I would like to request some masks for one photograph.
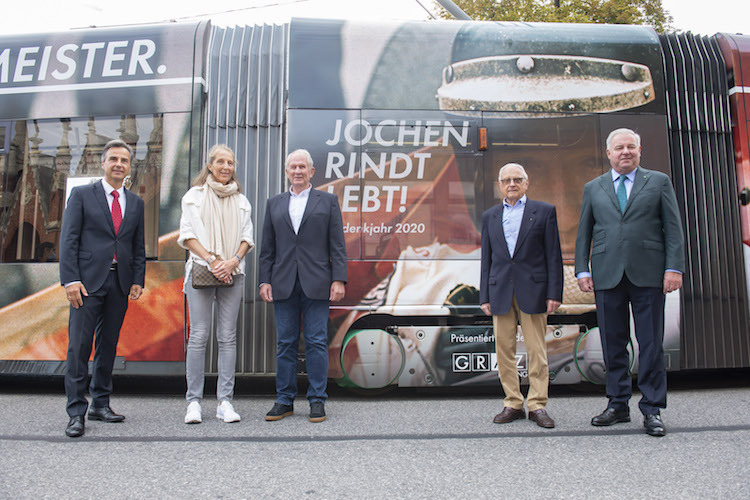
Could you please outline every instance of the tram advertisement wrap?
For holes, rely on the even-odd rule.
[[[103,29],[62,34],[4,37],[0,43],[0,254],[0,325],[0,373],[61,373],[67,350],[69,305],[59,280],[58,248],[66,199],[70,186],[99,181],[102,175],[100,155],[102,148],[110,139],[121,139],[132,145],[135,151],[126,187],[145,201],[146,285],[142,298],[130,303],[118,345],[116,370],[124,370],[126,362],[183,362],[185,313],[182,286],[185,252],[176,245],[180,213],[180,199],[189,184],[190,151],[184,146],[198,125],[191,125],[191,112],[200,101],[194,101],[193,88],[202,81],[201,70],[194,57],[194,44],[202,48],[206,26],[184,25],[165,27]]]
[[[540,31],[531,26],[465,23],[411,23],[384,25],[294,20],[290,32],[288,150],[303,148],[310,150],[316,167],[313,184],[339,196],[350,264],[346,299],[332,309],[330,331],[330,375],[343,383],[363,387],[441,385],[497,381],[492,329],[466,319],[482,315],[478,305],[481,213],[498,202],[497,174],[505,162],[523,163],[530,177],[529,196],[556,205],[565,263],[564,306],[550,320],[547,339],[552,379],[559,381],[602,380],[601,348],[596,331],[582,337],[580,325],[595,325],[593,295],[579,292],[571,266],[583,184],[608,169],[602,139],[613,128],[630,127],[643,134],[643,166],[669,172],[659,41],[649,29],[628,27],[615,37],[603,27],[562,25]],[[665,347],[673,366],[679,359],[678,300],[669,301]],[[519,331],[519,375],[525,375],[522,336]],[[574,41],[583,35],[593,43],[583,45]],[[631,44],[611,43],[626,38]]]

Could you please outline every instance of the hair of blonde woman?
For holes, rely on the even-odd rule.
[[[193,182],[192,186],[201,186],[205,184],[210,173],[209,167],[220,153],[229,153],[231,156],[235,164],[233,171],[231,180],[237,183],[239,191],[241,191],[241,185],[237,176],[237,161],[234,152],[225,144],[216,144],[209,150],[207,162]]]

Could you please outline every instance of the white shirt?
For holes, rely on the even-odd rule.
[[[290,188],[290,192],[289,213],[295,233],[298,234],[301,223],[306,207],[312,187],[311,184],[308,188],[297,194]]]
[[[200,211],[204,196],[205,186],[193,186],[183,197],[181,203],[182,210],[180,222],[180,229],[177,242],[180,247],[187,249],[184,242],[189,239],[196,239],[200,242],[206,241],[207,237],[205,227],[200,216]],[[252,218],[250,203],[244,195],[240,194],[239,202],[241,226],[241,241],[246,241],[251,250],[254,246]],[[207,262],[191,251],[185,266],[186,278],[190,273],[194,262],[206,267],[210,267]],[[238,274],[244,274],[245,268],[245,259],[241,259],[237,270]]]
[[[114,198],[112,193],[116,189],[110,185],[104,178],[101,181],[103,187],[105,191],[105,195],[111,214]],[[124,216],[125,211],[126,207],[126,200],[124,188],[123,186],[116,190],[119,194],[118,200],[121,208],[121,216]]]

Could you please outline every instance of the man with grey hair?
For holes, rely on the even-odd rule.
[[[606,394],[609,400],[606,410],[591,420],[593,426],[607,426],[630,421],[629,402],[632,392],[627,346],[630,338],[630,307],[635,321],[635,333],[639,348],[638,384],[642,394],[638,409],[643,413],[646,433],[652,436],[665,436],[666,430],[659,411],[666,407],[667,384],[663,348],[665,295],[681,287],[685,265],[683,232],[674,190],[667,175],[640,167],[641,137],[633,130],[622,128],[611,131],[606,141],[606,152],[612,170],[585,184],[575,251],[575,270],[580,290],[594,293],[606,372]]]
[[[525,193],[530,185],[524,167],[513,162],[501,167],[498,178],[504,201],[482,214],[480,297],[481,310],[493,319],[499,377],[505,394],[504,409],[492,419],[494,423],[508,423],[526,417],[523,395],[520,388],[516,358],[517,331],[520,322],[527,354],[528,375],[530,386],[526,402],[529,411],[528,418],[544,428],[552,428],[556,425],[545,409],[548,399],[549,373],[545,338],[548,314],[552,314],[561,304],[563,285],[562,260],[555,206],[547,203],[528,199]]]
[[[307,397],[310,404],[310,422],[321,422],[326,419],[325,407],[328,370],[328,341],[327,328],[330,303],[343,299],[347,277],[347,259],[341,212],[337,197],[331,193],[314,189],[310,181],[315,171],[310,153],[302,149],[289,153],[284,169],[291,186],[289,191],[270,198],[267,203],[263,231],[259,276],[261,298],[267,302],[273,302],[277,332],[276,402],[265,418],[269,421],[276,421],[293,414],[293,403],[297,393],[297,368],[300,327],[305,337],[305,360],[309,383]]]
[[[120,330],[128,305],[128,298],[136,300],[141,296],[145,278],[144,201],[123,187],[124,180],[130,173],[134,150],[121,140],[112,140],[105,145],[102,154],[102,169],[105,177],[100,181],[74,188],[70,194],[64,214],[60,240],[60,278],[70,305],[67,360],[65,378],[65,386],[69,419],[65,434],[70,437],[79,437],[85,433],[84,418],[88,405],[85,395],[88,372],[88,362],[94,338],[95,349],[89,390],[92,400],[87,419],[108,422],[121,422],[126,418],[113,412],[109,404],[112,387],[112,372]]]

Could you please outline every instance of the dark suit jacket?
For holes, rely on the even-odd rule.
[[[274,300],[286,300],[291,294],[298,274],[305,296],[312,299],[327,300],[330,295],[330,287],[333,281],[347,281],[347,260],[342,220],[338,199],[335,195],[312,188],[310,193],[298,233],[295,234],[289,212],[290,193],[286,192],[270,198],[267,203],[260,256],[259,283],[271,283]]]
[[[615,288],[625,274],[635,286],[662,288],[665,269],[673,269],[681,272],[685,271],[684,240],[680,216],[674,191],[669,178],[663,173],[638,167],[632,189],[624,213],[620,211],[610,171],[585,184],[575,249],[575,273],[589,272],[589,256],[595,289],[603,290]]]
[[[111,214],[101,181],[72,189],[64,215],[60,243],[60,277],[62,285],[76,281],[81,281],[89,294],[95,292],[105,283],[116,250],[118,262],[118,280],[123,293],[128,294],[132,283],[144,286],[145,276],[144,219],[144,204],[142,199],[125,189],[126,209],[118,234],[115,235]]]
[[[513,258],[509,254],[502,224],[503,208],[502,203],[486,211],[482,216],[480,298],[480,304],[490,303],[492,315],[506,314],[510,309],[514,293],[521,310],[528,314],[536,314],[546,312],[546,299],[562,301],[563,280],[561,251],[555,206],[547,203],[527,199]]]

